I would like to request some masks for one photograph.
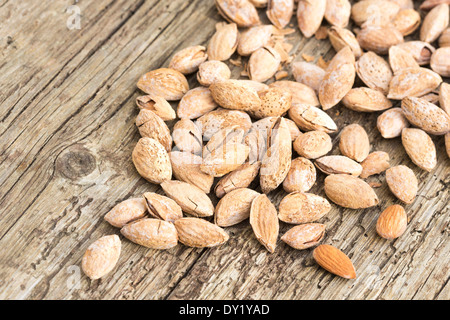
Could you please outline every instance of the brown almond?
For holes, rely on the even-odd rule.
[[[172,151],[169,155],[170,156],[173,172],[174,177],[178,180],[191,184],[197,187],[207,194],[210,193],[211,188],[214,181],[214,177],[205,173],[200,169],[202,161],[202,157],[191,153],[187,152]]]
[[[143,198],[133,198],[123,201],[116,205],[105,215],[104,219],[112,225],[119,228],[132,221],[140,219],[145,217],[147,209]]]
[[[175,119],[176,115],[175,111],[169,103],[163,98],[158,96],[152,95],[147,95],[145,96],[141,96],[136,99],[136,103],[140,109],[146,109],[152,111],[162,119],[165,121],[170,121]]]
[[[217,109],[212,111],[197,119],[196,124],[201,131],[204,139],[207,140],[211,139],[211,137],[219,131],[229,127],[236,127],[240,128],[246,132],[251,129],[252,123],[250,117],[248,114],[242,111],[221,109]]]
[[[277,28],[281,29],[285,28],[290,21],[293,15],[294,9],[294,0],[269,0],[268,2],[266,14],[269,19]]]
[[[229,240],[229,235],[221,228],[214,224],[202,219],[196,218],[183,218],[175,221],[174,224],[176,229],[178,233],[178,237],[180,242],[189,247],[203,248],[208,247],[213,247],[221,245]]]
[[[355,35],[349,30],[341,27],[334,26],[328,29],[328,35],[331,43],[334,49],[338,52],[346,46],[349,46],[357,60],[361,56],[363,52]]]
[[[310,190],[314,184],[316,180],[316,170],[312,162],[307,159],[302,157],[297,158],[292,160],[290,169],[283,183],[283,188],[287,193],[296,192],[306,192]]]
[[[145,192],[142,199],[144,201],[146,208],[150,215],[158,219],[164,220],[168,222],[172,222],[183,217],[182,209],[175,201],[167,197],[151,192]]]
[[[270,88],[276,87],[288,90],[292,95],[292,106],[298,105],[305,104],[312,106],[319,106],[319,101],[316,94],[314,90],[306,85],[294,81],[284,80],[276,81],[270,84]]]
[[[311,223],[293,227],[281,237],[281,240],[293,248],[298,250],[302,250],[313,247],[319,244],[322,239],[324,238],[326,225],[322,224],[315,223]]]
[[[370,144],[368,136],[366,132],[363,127],[358,124],[352,124],[347,126],[342,130],[341,134],[339,147],[342,154],[358,162],[362,162],[368,155],[370,151]]]
[[[413,9],[404,9],[399,12],[395,17],[393,21],[393,23],[397,30],[401,32],[403,36],[406,36],[412,34],[419,27],[421,22],[421,18],[419,13]]]
[[[323,268],[331,273],[347,279],[356,279],[356,272],[354,267],[350,259],[343,252],[336,248],[330,245],[319,245],[313,252],[313,257],[316,262]]]
[[[368,51],[372,51],[378,54],[382,55],[386,55],[388,52],[390,47],[397,45],[400,43],[404,42],[402,33],[393,26],[388,25],[380,26],[372,25],[368,25],[370,26],[363,27],[357,35],[357,39],[361,47],[362,48]]]
[[[431,58],[430,65],[433,71],[444,77],[450,77],[450,47],[443,47],[445,48],[440,48],[435,51],[437,52],[433,53],[433,54]]]
[[[434,169],[437,164],[436,153],[436,149],[434,144],[430,136],[426,134],[423,130],[414,128],[405,128],[402,132],[402,143],[408,155],[412,161],[414,163],[419,167],[424,170],[430,172]]]
[[[393,167],[389,168],[386,172],[386,181],[391,191],[398,199],[407,204],[409,204],[413,202],[417,194],[418,188],[418,182],[416,177],[413,171],[409,168],[403,165]]]
[[[227,227],[232,226],[241,222],[249,218],[250,214],[251,205],[253,201],[260,193],[250,189],[244,188],[240,188],[231,191],[224,196],[218,203],[215,210],[215,222],[218,226],[223,227]]]
[[[215,102],[213,98],[209,89],[204,87],[198,87],[189,91],[184,95],[179,104],[177,110],[177,114],[180,119],[186,118],[191,119],[195,119],[217,108],[218,106]]]
[[[170,131],[168,127],[164,121],[152,111],[145,109],[141,109],[136,119],[136,125],[142,137],[152,138],[161,143],[168,153],[172,148],[172,139]]]
[[[374,89],[380,91],[386,95],[389,90],[389,84],[391,80],[393,75],[389,65],[385,60],[373,52],[368,52],[363,54],[360,59],[356,63],[356,71],[359,77],[369,88]]]
[[[376,229],[378,234],[383,238],[390,240],[395,239],[399,237],[405,232],[407,225],[407,216],[405,211],[403,207],[399,205],[391,205],[384,210],[380,215],[377,221]]]
[[[250,224],[257,239],[261,244],[265,246],[267,250],[271,253],[275,251],[279,230],[279,223],[276,209],[269,199],[265,194],[261,194],[254,199],[251,205],[250,216]]]
[[[299,0],[298,3],[297,13],[297,17],[298,25],[302,33],[306,38],[310,38],[316,33],[319,28],[321,24],[326,10],[327,0],[318,0],[314,1],[304,0]]]
[[[261,100],[256,90],[239,80],[225,80],[227,81],[217,82],[211,85],[210,88],[212,95],[214,99],[218,104],[224,108],[228,109],[245,111],[254,110],[261,108]]]
[[[397,46],[394,46],[389,49],[389,62],[392,69],[394,73],[396,73],[400,70],[407,68],[418,68],[420,67],[412,55],[412,54],[404,50]]]
[[[362,166],[358,163],[347,157],[338,155],[334,155],[330,156],[326,156],[316,159],[315,164],[319,170],[326,174],[349,174],[357,177],[361,174],[362,170]]]
[[[210,40],[207,50],[208,58],[210,60],[214,60],[223,61],[228,60],[232,56],[236,49],[238,44],[239,34],[236,23],[227,24],[222,22],[216,25],[216,32]]]
[[[311,131],[305,133],[300,136],[295,140],[293,145],[294,149],[299,155],[308,159],[315,159],[325,155],[332,150],[332,141],[330,137],[327,133],[320,131]]]
[[[400,100],[406,97],[418,97],[429,93],[436,89],[442,81],[442,78],[436,73],[428,69],[422,68],[406,68],[400,70],[395,74],[390,83],[388,97],[389,99]]]
[[[428,43],[427,42],[419,41],[409,41],[396,45],[400,48],[412,54],[414,58],[420,66],[425,65],[429,63],[432,55],[435,51],[435,48]]]
[[[402,100],[402,109],[403,113],[410,123],[422,129],[428,133],[436,135],[443,135],[450,131],[450,117],[444,110],[429,102],[421,98],[407,97]]]
[[[205,217],[212,216],[214,212],[214,207],[209,197],[199,188],[188,183],[183,182],[174,180],[169,181],[165,181],[160,185],[166,194],[168,196],[172,199],[181,207],[183,211],[191,215],[198,217]]]
[[[321,83],[325,74],[325,70],[314,64],[306,62],[296,62],[292,64],[292,73],[297,82],[301,83],[311,88],[315,91],[318,92]]]
[[[158,184],[171,179],[172,175],[172,169],[168,153],[159,142],[151,138],[144,137],[139,140],[132,153],[132,160],[139,174],[151,183]]]
[[[202,46],[192,46],[181,50],[176,53],[173,57],[169,65],[169,68],[176,70],[186,75],[196,72],[198,69],[199,65],[206,61],[208,57],[206,53],[206,48]]]
[[[393,108],[386,111],[378,117],[377,122],[377,127],[381,134],[383,138],[388,139],[394,138],[400,136],[403,129],[409,127],[409,122],[405,117],[401,108]]]
[[[258,13],[254,5],[250,1],[246,0],[214,0],[219,13],[224,18],[229,22],[234,22],[240,27],[249,27],[259,25],[260,21]]]
[[[381,151],[377,151],[369,154],[365,160],[361,164],[362,168],[362,172],[360,178],[364,179],[376,174],[380,174],[389,168],[390,166],[389,162],[390,158],[388,153]]]
[[[202,149],[202,133],[200,129],[195,123],[188,119],[180,119],[175,125],[173,129],[172,135],[175,146],[173,151],[180,151],[192,153],[197,154],[201,153]]]
[[[306,193],[295,192],[287,195],[280,203],[279,210],[279,219],[284,222],[292,224],[300,224],[313,222],[319,220],[331,210],[331,205],[327,200],[317,195]]]
[[[342,174],[334,174],[326,177],[324,191],[330,200],[339,205],[346,208],[357,209],[362,209],[376,206],[379,202],[377,195],[371,187],[367,183],[360,179],[350,175]]]
[[[349,0],[327,0],[326,8],[324,17],[331,25],[336,26],[343,28],[348,25],[351,13],[351,4]]]
[[[309,105],[303,104],[293,105],[289,110],[289,116],[302,130],[307,131],[315,130],[330,133],[337,131],[337,127],[336,124],[330,116],[326,113],[320,109]]]
[[[213,84],[213,83],[230,79],[231,75],[231,72],[228,66],[224,63],[220,61],[215,60],[211,60],[203,63],[199,66],[199,70],[197,74],[197,79],[200,84],[206,87],[208,87]]]
[[[273,25],[262,25],[260,26],[256,26],[248,29],[242,33],[240,37],[239,42],[237,49],[238,53],[242,56],[246,56],[250,55],[257,50],[265,46],[269,41],[273,31]]]
[[[362,112],[373,112],[382,111],[388,109],[392,107],[392,102],[380,91],[368,88],[363,87],[359,88],[354,88],[349,91],[346,96],[342,99],[342,103],[348,108],[355,111]]]
[[[420,40],[426,42],[430,43],[435,41],[448,26],[449,24],[449,4],[440,4],[432,9],[425,17],[420,31]]]
[[[162,250],[169,249],[177,245],[178,241],[177,231],[172,223],[163,220],[146,218],[131,223],[124,226],[121,230],[122,235],[133,242],[148,248]]]
[[[105,236],[99,239],[90,245],[83,256],[81,265],[83,271],[90,279],[95,280],[103,277],[114,269],[120,256],[121,248],[121,243],[119,237],[116,235],[108,235],[110,236]]]
[[[160,69],[154,70],[142,76],[137,84],[138,88],[148,94],[159,96],[163,98],[168,101],[180,100],[183,96],[189,89],[189,85],[185,76],[181,73],[175,70],[166,68],[162,68]]]
[[[253,163],[245,163],[236,169],[225,176],[216,184],[215,189],[216,197],[221,198],[232,191],[239,188],[245,188],[249,187],[258,174],[261,165],[261,161],[257,161]]]

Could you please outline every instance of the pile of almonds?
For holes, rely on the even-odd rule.
[[[190,247],[212,247],[224,244],[230,238],[224,229],[248,219],[258,241],[271,253],[275,251],[279,233],[279,222],[296,225],[282,236],[281,240],[298,250],[314,247],[313,256],[319,265],[330,272],[345,278],[356,278],[356,272],[350,259],[340,250],[330,245],[319,245],[325,234],[325,225],[316,222],[332,210],[328,199],[307,192],[315,185],[317,169],[325,174],[324,191],[331,202],[344,208],[361,209],[377,206],[379,201],[374,189],[363,179],[385,172],[386,182],[393,194],[406,205],[414,202],[418,189],[418,181],[412,170],[404,165],[390,167],[388,153],[381,151],[372,151],[366,130],[358,124],[351,124],[341,129],[339,147],[341,155],[327,155],[333,148],[330,134],[338,133],[338,127],[326,111],[341,103],[347,108],[359,112],[381,112],[377,124],[380,134],[387,139],[401,137],[404,148],[414,164],[430,173],[437,164],[436,149],[430,135],[446,135],[446,147],[450,157],[450,85],[440,78],[450,76],[449,0],[426,0],[416,12],[411,0],[363,0],[352,4],[347,0],[215,0],[217,10],[228,22],[218,23],[207,48],[198,45],[183,49],[174,55],[168,67],[151,71],[142,76],[137,85],[146,95],[136,99],[140,112],[135,122],[142,137],[134,148],[132,159],[139,174],[151,183],[160,185],[166,196],[151,193],[119,203],[104,217],[110,224],[121,229],[122,235],[131,241],[151,249],[169,249],[180,243]],[[299,29],[305,37],[328,38],[337,53],[329,63],[293,62],[289,52],[292,46],[285,42],[285,36],[295,31],[287,27],[296,9]],[[101,278],[113,269],[119,258],[121,245],[119,236],[111,235],[99,239],[88,248],[82,260],[83,271],[92,279]],[[407,226],[407,215],[402,205],[391,205],[380,214],[376,227],[378,234],[385,239],[396,239],[404,233]],[[266,195],[280,186],[288,193],[276,208]],[[231,73],[226,61],[243,68],[241,75],[250,80],[230,80]],[[196,72],[200,86],[191,90],[185,76]],[[272,25],[262,25],[256,8],[264,8]],[[220,200],[214,208],[209,193],[214,193]],[[165,122],[180,118],[171,131]],[[296,81],[285,80],[289,66]],[[420,40],[404,40],[405,36],[419,34]],[[176,112],[168,101],[179,101]],[[356,26],[352,31],[348,27],[351,18]],[[365,87],[354,87],[357,78]],[[268,85],[263,83],[275,77],[276,81]],[[214,217],[214,224],[203,218]],[[237,52],[237,59],[229,59]]]

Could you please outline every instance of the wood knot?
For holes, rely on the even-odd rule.
[[[84,177],[88,175],[94,171],[96,167],[96,160],[94,156],[90,153],[88,149],[81,145],[74,145],[69,148],[63,152],[57,160],[56,165],[56,170],[62,174],[65,177],[69,179],[74,180]]]

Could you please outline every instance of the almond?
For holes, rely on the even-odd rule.
[[[242,33],[240,37],[239,42],[237,49],[238,53],[242,56],[246,56],[250,55],[257,50],[265,46],[269,41],[273,31],[273,25],[263,25],[261,26],[256,26],[248,29]]]
[[[331,156],[326,156],[316,159],[315,164],[319,170],[326,174],[349,174],[357,177],[361,174],[362,170],[362,166],[358,163],[347,157],[338,155]]]
[[[310,190],[314,184],[316,180],[316,171],[314,166],[312,162],[307,159],[302,157],[297,158],[292,160],[290,169],[283,183],[283,187],[285,191],[289,193],[294,192],[306,192]]]
[[[403,207],[399,205],[391,205],[384,210],[379,217],[377,221],[376,229],[378,234],[383,238],[390,240],[395,239],[399,237],[405,232],[407,225],[407,216],[405,211]]]
[[[394,138],[400,136],[403,129],[409,127],[409,122],[405,117],[401,108],[393,108],[386,111],[378,117],[377,122],[377,127],[384,139],[389,139]]]
[[[431,58],[430,65],[433,71],[444,77],[450,77],[450,47],[443,47],[445,48],[440,48],[435,51],[437,52],[433,53],[433,54]]]
[[[321,83],[325,74],[325,70],[314,64],[305,62],[296,62],[292,64],[292,73],[297,82],[301,83],[313,89],[314,91],[318,92]]]
[[[188,119],[180,119],[175,125],[173,129],[172,135],[175,146],[174,151],[178,151],[177,150],[190,153],[197,154],[201,153],[202,149],[202,133],[195,123]]]
[[[219,105],[227,109],[246,111],[252,110],[256,110],[260,108],[262,103],[258,95],[257,91],[245,83],[239,80],[228,80],[214,83],[210,87],[211,92],[214,99]]]
[[[247,160],[249,153],[249,149],[246,145],[239,143],[226,143],[220,148],[214,150],[203,158],[203,162],[200,166],[201,171],[205,173],[214,177],[221,177],[230,172],[236,169]]]
[[[430,43],[435,41],[440,35],[449,25],[449,4],[440,4],[432,9],[425,17],[420,31],[420,40],[426,42]]]
[[[307,224],[296,226],[292,228],[281,237],[281,240],[293,248],[298,250],[302,250],[316,246],[324,238],[326,226],[324,224],[312,223],[311,224]]]
[[[231,75],[231,72],[228,66],[224,63],[220,61],[215,60],[211,60],[203,63],[199,66],[199,70],[197,74],[197,79],[200,84],[208,88],[213,83],[230,79]]]
[[[290,21],[294,11],[294,0],[269,0],[268,2],[266,14],[269,19],[277,28],[281,29],[285,28]]]
[[[428,69],[422,68],[406,68],[400,70],[395,74],[390,83],[388,97],[389,99],[400,100],[406,97],[417,97],[422,96],[436,89],[442,81],[442,78],[436,73]]]
[[[319,100],[322,106],[323,110],[327,110],[338,104],[343,97],[350,91],[354,83],[355,77],[355,58],[350,48],[346,47],[338,52],[332,60],[321,83],[319,90]]]
[[[266,46],[259,49],[252,53],[248,62],[248,74],[250,79],[256,81],[260,82],[264,82],[270,79],[279,69],[281,61],[281,58],[279,54],[273,47]]]
[[[368,52],[363,54],[360,59],[356,63],[356,71],[359,77],[369,88],[374,89],[380,91],[386,95],[389,90],[389,84],[391,80],[393,75],[389,65],[385,60],[373,52]]]
[[[444,30],[439,39],[439,47],[450,47],[450,28],[446,28],[448,29]]]
[[[208,57],[206,53],[206,48],[202,46],[192,46],[184,49],[176,53],[173,57],[169,65],[169,68],[176,70],[184,74],[190,74],[196,72],[198,69],[199,65],[206,61]]]
[[[205,217],[212,216],[214,212],[214,207],[209,197],[202,190],[197,187],[187,183],[179,181],[173,180],[171,181],[166,181],[161,184],[161,186],[165,193],[172,199],[181,207],[183,211],[191,215],[198,217]]]
[[[158,184],[171,179],[172,173],[172,169],[168,153],[159,142],[151,138],[144,137],[139,140],[132,153],[132,160],[139,174],[151,183]]]
[[[438,135],[443,135],[450,131],[450,117],[444,110],[429,102],[421,98],[407,97],[402,100],[402,111],[410,123],[418,127],[431,134]]]
[[[441,85],[439,93],[439,103],[441,108],[449,115],[450,115],[450,84],[444,82]]]
[[[173,224],[169,222],[157,219],[145,218],[126,225],[121,229],[121,233],[128,239],[133,242],[151,249],[161,249],[159,250],[169,249],[177,245],[178,241],[177,232]]]
[[[170,131],[168,127],[162,119],[153,112],[149,110],[145,109],[141,109],[136,119],[136,124],[142,137],[152,138],[161,143],[168,153],[172,148],[172,139]]]
[[[147,211],[144,199],[142,198],[134,198],[123,201],[115,206],[105,215],[104,219],[112,225],[119,228],[132,221],[137,220],[142,218],[146,216]]]
[[[394,46],[389,49],[389,62],[392,69],[394,73],[396,73],[401,70],[407,68],[419,68],[419,65],[414,58],[411,53],[408,52],[404,50],[397,46]]]
[[[95,280],[103,277],[111,271],[112,271],[117,263],[121,252],[121,243],[119,237],[116,235],[111,235],[109,236],[105,236],[99,239],[90,245],[83,256],[81,265],[83,271],[90,279]]]
[[[360,179],[350,175],[342,174],[334,174],[326,177],[324,191],[330,200],[343,207],[353,209],[362,209],[376,206],[379,202],[378,198],[374,191],[367,183]]]
[[[347,126],[342,130],[341,134],[339,147],[342,154],[353,160],[361,162],[367,157],[370,151],[370,144],[368,136],[366,132],[363,127],[358,124],[352,124]]]
[[[269,199],[265,194],[261,194],[254,199],[251,205],[250,216],[250,223],[252,227],[254,233],[257,239],[261,244],[265,246],[267,250],[271,253],[275,251],[279,230],[279,223],[275,206],[271,203]]]
[[[250,0],[251,3],[257,8],[263,8],[267,7],[268,1],[269,0]]]
[[[409,204],[413,202],[417,194],[418,188],[418,182],[416,177],[413,171],[409,168],[403,165],[393,167],[389,168],[386,172],[386,181],[391,191],[398,199],[407,204]]]
[[[425,65],[429,63],[432,55],[435,51],[435,48],[428,43],[427,42],[419,41],[407,41],[409,42],[402,43],[396,46],[412,54],[414,58],[420,66],[421,65]]]
[[[216,32],[213,36],[210,41],[207,49],[208,59],[211,60],[217,60],[221,61],[228,60],[232,55],[235,51],[237,47],[239,38],[239,34],[236,23],[227,24],[222,22],[216,25]]]
[[[331,273],[347,279],[356,279],[356,272],[354,267],[350,259],[343,252],[336,248],[330,245],[319,245],[313,252],[313,256],[316,262],[323,268]]]
[[[392,20],[398,13],[401,7],[393,1],[385,0],[363,0],[365,1],[360,1],[354,4],[351,9],[351,16],[353,20],[357,25],[361,25],[367,22],[371,25],[378,24],[379,26],[383,22]]]
[[[403,36],[406,36],[412,34],[419,27],[421,22],[421,18],[419,13],[413,9],[404,9],[399,12],[395,17],[393,21],[393,23],[397,30],[401,32]]]
[[[141,77],[141,78],[137,84],[138,88],[148,94],[159,96],[169,101],[180,100],[183,96],[189,89],[189,85],[184,75],[176,70],[165,68],[161,68],[150,72]]]
[[[326,154],[331,151],[332,147],[332,141],[330,137],[327,133],[320,131],[310,131],[300,136],[295,140],[293,145],[294,149],[299,155],[308,159],[315,159],[320,157]]]
[[[441,4],[450,4],[450,1],[448,0],[424,0],[420,6],[420,9],[423,10],[428,10],[432,9],[437,6]]]
[[[221,16],[225,18],[227,21],[236,23],[240,27],[248,27],[258,25],[260,24],[260,20],[256,9],[250,1],[246,0],[215,0],[216,6]]]
[[[174,177],[178,180],[191,184],[197,187],[207,194],[210,193],[210,190],[214,181],[214,177],[205,173],[200,169],[202,161],[202,157],[188,152],[173,151],[169,154],[171,161],[173,172]]]
[[[176,229],[178,233],[179,241],[185,245],[191,247],[202,248],[209,247],[213,247],[221,245],[229,240],[229,235],[221,228],[216,225],[209,222],[205,220],[197,218],[183,218],[175,221],[174,224]]]
[[[336,26],[343,28],[348,25],[351,13],[351,4],[349,0],[327,0],[327,3],[324,17],[331,25]]]
[[[166,121],[174,120],[176,118],[176,114],[171,105],[163,98],[158,96],[152,95],[148,95],[144,96],[136,98],[136,103],[140,109],[146,109],[152,111],[162,119]]]
[[[214,134],[223,129],[229,127],[234,127],[236,126],[246,131],[250,130],[252,123],[250,117],[247,113],[236,110],[232,110],[218,109],[213,111],[212,111],[197,119],[196,124],[200,129],[205,140],[209,140]]]
[[[319,101],[316,95],[314,90],[306,85],[293,81],[285,80],[277,81],[270,84],[270,88],[276,87],[288,90],[292,95],[292,104],[293,106],[302,104],[306,104],[312,106],[319,106]]]
[[[388,54],[389,48],[398,44],[404,42],[403,36],[401,32],[394,27],[389,25],[381,26],[374,25],[370,25],[362,28],[357,36],[358,41],[361,47],[362,48],[368,51],[372,51],[378,54],[383,55]]]
[[[191,119],[195,119],[217,108],[218,106],[215,102],[213,98],[209,89],[204,87],[198,87],[189,91],[184,95],[179,104],[177,110],[177,114],[180,119],[186,118]]]
[[[326,113],[320,109],[309,105],[303,104],[298,105],[293,105],[289,110],[289,116],[302,130],[307,131],[315,130],[322,131],[328,133],[332,133],[337,131],[337,127],[335,123],[331,117]]]
[[[287,112],[290,108],[292,103],[292,96],[289,90],[274,87],[266,91],[259,93],[259,96],[261,100],[261,107],[257,109],[254,109],[248,112],[254,117],[257,118],[276,117],[281,116]]]
[[[430,172],[434,169],[437,163],[436,154],[436,149],[434,144],[432,140],[423,130],[412,128],[405,128],[402,132],[402,142],[404,147],[412,162],[424,170]]]
[[[372,89],[363,87],[361,88],[354,88],[349,91],[346,96],[342,99],[342,103],[348,108],[355,111],[364,112],[371,112],[382,111],[388,109],[392,107],[392,102],[388,99],[385,96],[382,92]]]
[[[172,222],[183,217],[182,209],[175,201],[167,197],[155,193],[149,192],[145,192],[142,199],[144,201],[146,208],[150,214],[154,217],[168,222]]]
[[[335,26],[328,29],[328,35],[331,43],[334,49],[338,52],[346,46],[349,46],[356,58],[357,59],[362,55],[362,51],[358,41],[355,36],[350,30],[342,28]]]
[[[326,199],[313,194],[296,192],[287,195],[280,203],[279,210],[279,219],[284,222],[292,224],[298,224],[314,222],[320,219],[328,213],[331,209],[330,203]]]
[[[260,160],[251,164],[247,163],[243,164],[235,170],[231,172],[225,176],[216,184],[215,189],[216,197],[221,198],[232,191],[239,188],[245,188],[249,187],[252,182],[256,177],[258,175],[261,164]]]
[[[314,1],[304,0],[299,0],[298,2],[297,17],[298,25],[301,31],[306,38],[309,38],[314,35],[319,28],[322,22],[325,12],[327,4],[327,0],[318,0]]]
[[[399,5],[401,9],[412,9],[414,8],[414,4],[412,0],[391,0],[389,1],[394,2]]]
[[[218,203],[215,210],[215,222],[218,226],[223,227],[227,227],[232,226],[241,222],[249,218],[250,214],[251,205],[254,199],[260,194],[253,190],[245,188],[240,188],[231,191],[224,196]]]
[[[389,162],[390,158],[388,153],[381,151],[377,151],[369,154],[365,160],[361,164],[362,168],[362,172],[360,177],[365,179],[372,175],[379,174],[388,169],[390,166]]]

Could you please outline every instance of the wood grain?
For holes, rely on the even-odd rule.
[[[349,255],[356,266],[358,277],[355,281],[340,279],[319,268],[314,262],[310,250],[297,251],[280,242],[274,254],[268,254],[255,238],[247,221],[227,229],[231,237],[227,245],[211,249],[191,249],[180,245],[168,251],[148,250],[124,239],[121,258],[115,271],[102,280],[91,281],[79,272],[81,258],[88,245],[105,234],[118,234],[118,230],[103,221],[103,216],[118,202],[151,190],[162,193],[159,187],[150,184],[139,177],[131,162],[131,152],[139,137],[134,121],[138,111],[133,101],[140,94],[135,85],[142,73],[166,65],[175,51],[190,45],[206,45],[220,19],[212,1],[196,0],[185,1],[101,0],[77,3],[81,10],[81,30],[68,30],[66,22],[70,15],[66,11],[67,1],[0,1],[0,151],[0,299],[347,299],[450,299],[449,195],[450,167],[445,151],[443,137],[434,138],[438,152],[438,166],[430,175],[414,166],[405,153],[399,139],[383,140],[376,129],[376,114],[355,113],[340,106],[328,111],[340,128],[351,123],[360,123],[369,133],[373,149],[390,153],[392,165],[405,164],[412,168],[420,180],[420,196],[407,210],[409,223],[406,234],[391,243],[378,237],[375,230],[376,221],[383,208],[397,202],[385,184],[383,175],[370,179],[383,183],[376,191],[380,199],[380,206],[366,210],[349,210],[336,207],[321,221],[327,225],[326,243],[335,245]],[[328,60],[334,53],[328,42],[302,38],[297,31],[289,41],[298,61],[303,53]],[[277,207],[285,192],[276,191],[269,196]],[[324,176],[320,174],[313,192],[321,195]],[[333,136],[335,147],[332,152],[337,155],[339,134]],[[241,69],[232,67],[232,77],[238,78]],[[197,86],[195,75],[189,78],[190,86]],[[281,224],[281,234],[289,229],[288,224]]]

